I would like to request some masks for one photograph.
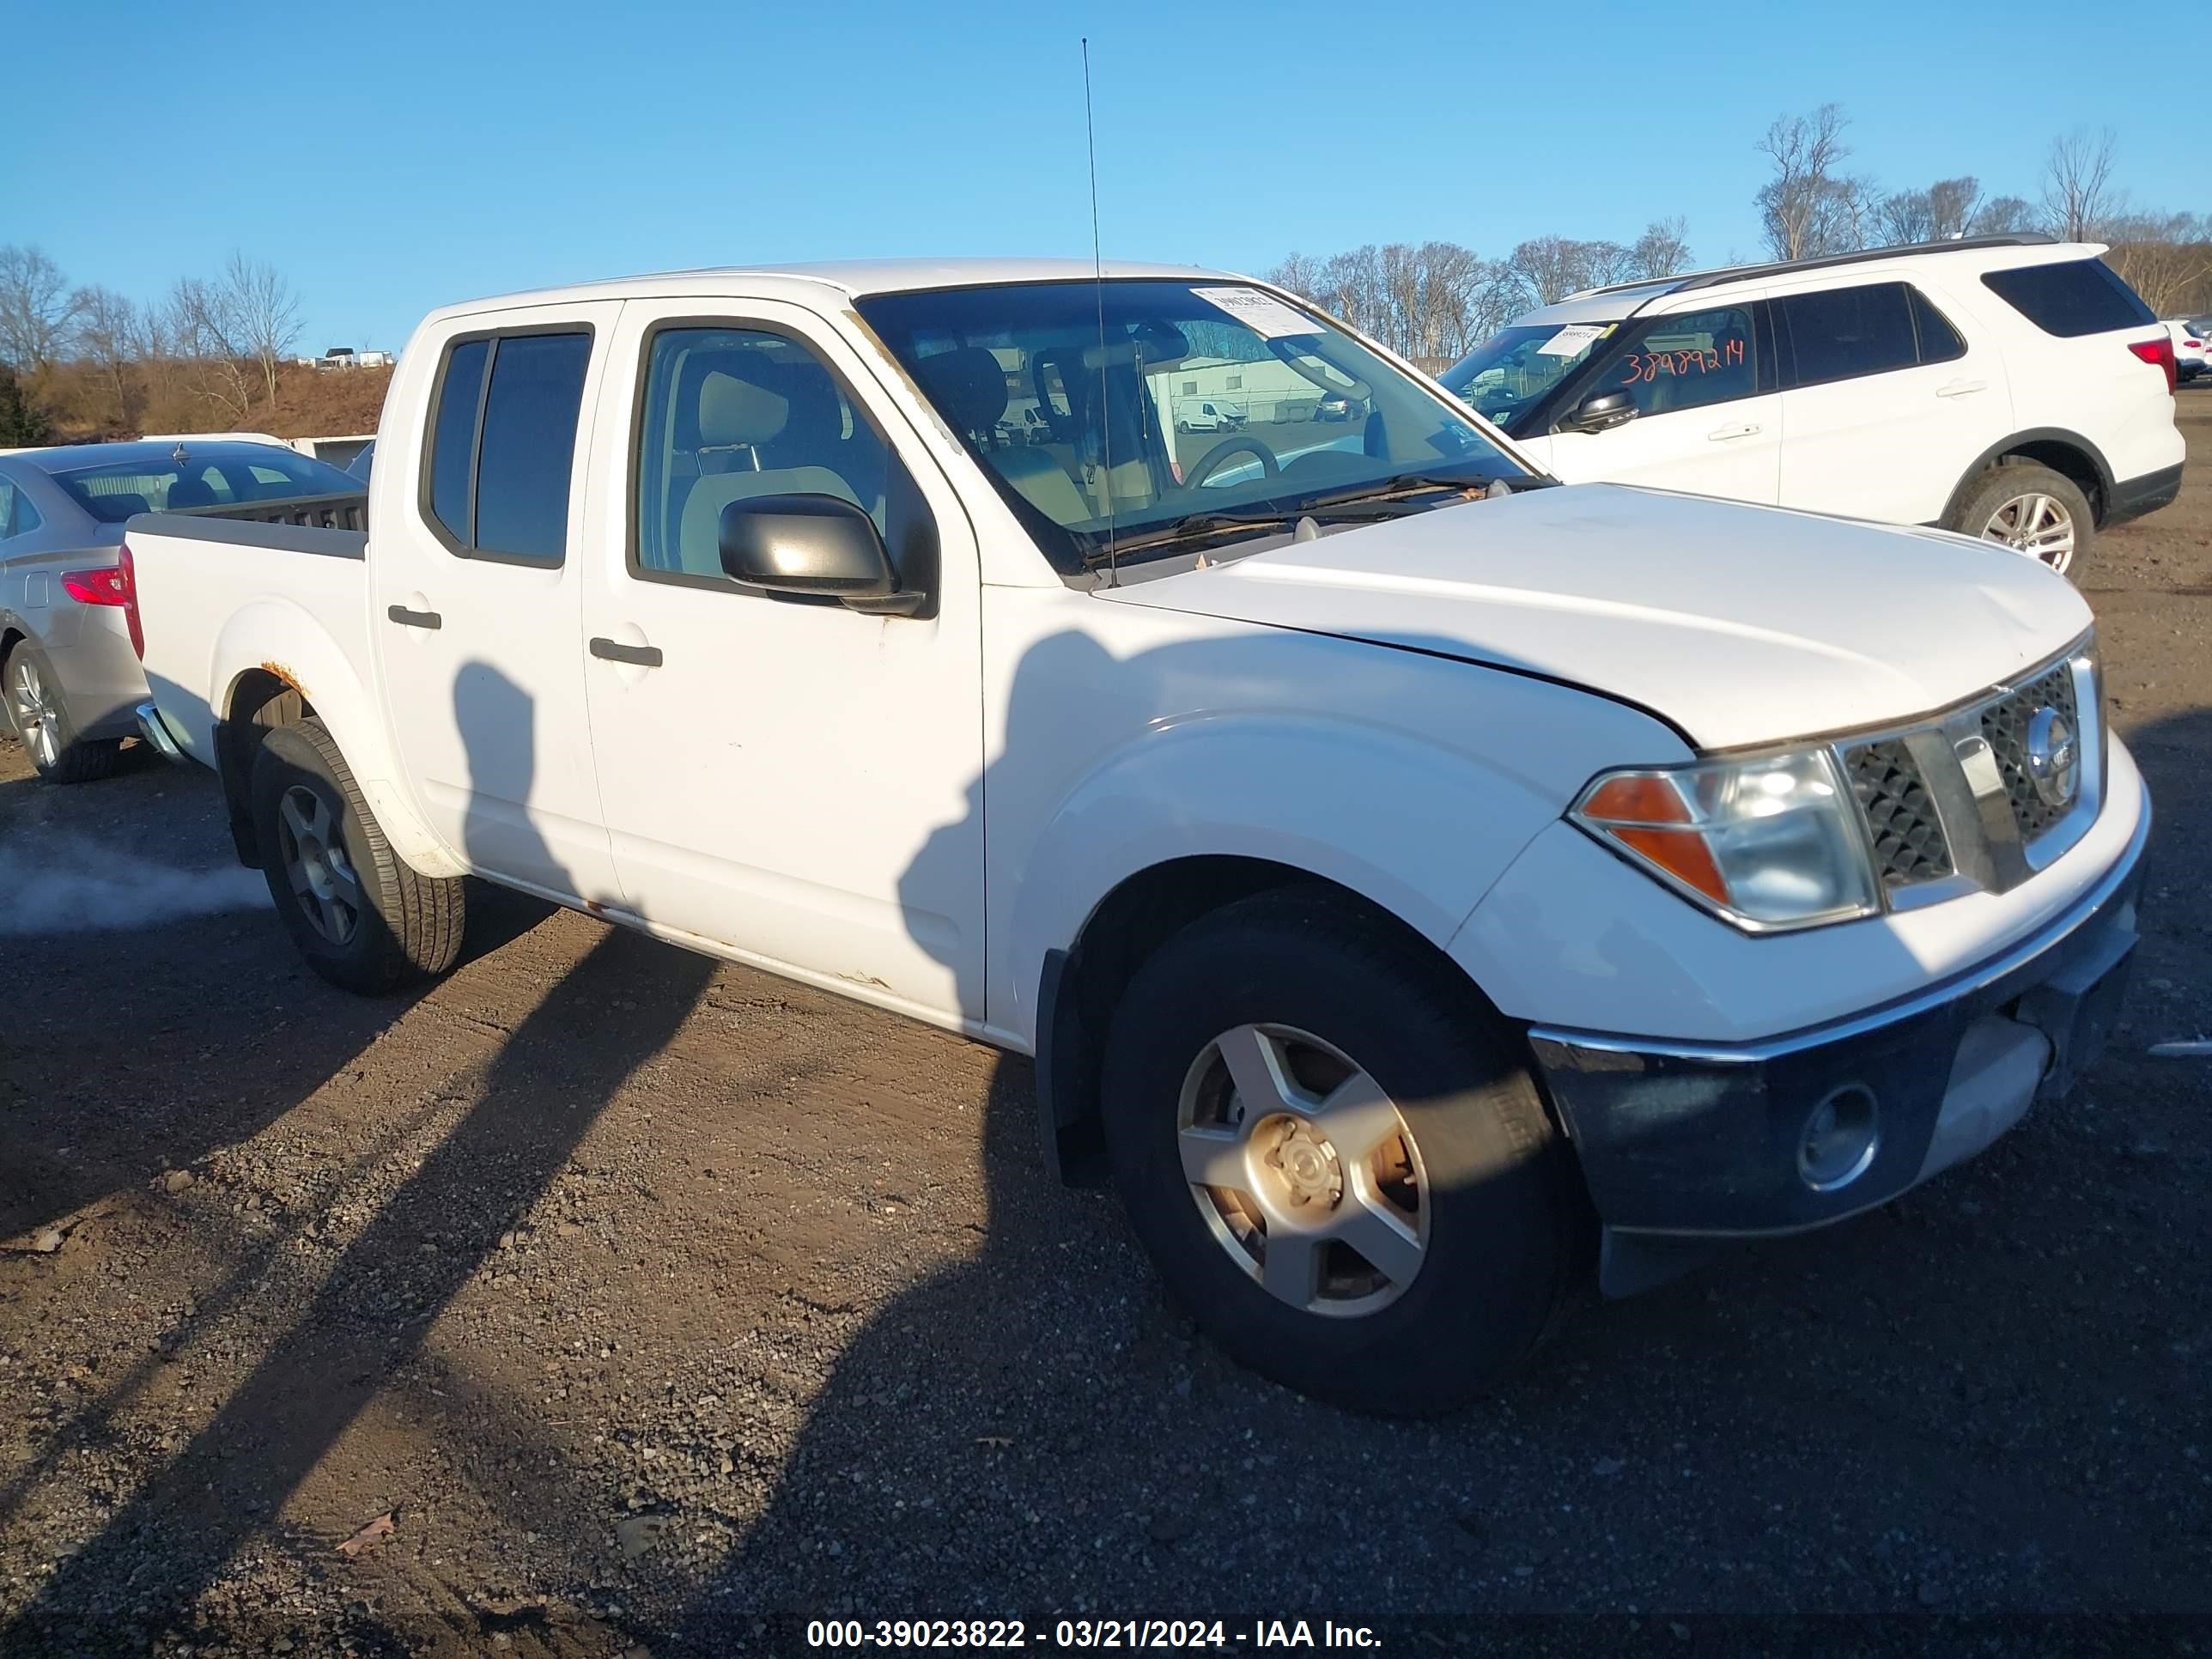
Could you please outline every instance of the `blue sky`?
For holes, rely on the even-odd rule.
[[[1650,217],[1682,213],[1701,262],[1756,250],[1757,138],[1774,116],[1838,100],[1853,116],[1851,167],[1895,185],[1973,172],[1992,192],[2031,196],[2051,137],[2080,124],[2118,129],[2121,179],[2141,204],[2212,211],[2206,83],[2168,49],[2203,35],[2202,12],[2162,0],[2105,15],[2045,0],[1996,4],[1534,6],[1154,3],[903,7],[858,0],[835,3],[428,5],[39,0],[10,23],[9,136],[0,173],[0,240],[40,243],[71,276],[145,298],[241,249],[283,270],[304,300],[306,350],[337,343],[395,349],[432,304],[516,288],[697,264],[897,253],[1090,252],[1079,36],[1090,35],[1099,128],[1100,207],[1108,254],[1263,269],[1292,248],[1319,254],[1369,241],[1449,238],[1491,256],[1541,232],[1630,239]]]

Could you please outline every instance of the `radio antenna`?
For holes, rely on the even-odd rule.
[[[1108,586],[1119,586],[1115,560],[1109,400],[1103,302],[1103,255],[1098,218],[1095,139],[1087,37],[1081,38],[1086,124],[1086,142],[1094,248],[1094,278],[1097,305],[1100,385],[1098,411],[1103,459],[1102,494],[1105,521]]]

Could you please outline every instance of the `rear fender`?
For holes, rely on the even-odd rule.
[[[390,846],[402,860],[425,876],[450,877],[468,873],[465,866],[428,828],[410,803],[380,703],[342,643],[309,611],[289,600],[265,597],[233,614],[216,641],[208,684],[221,688],[218,716],[228,720],[238,704],[240,688],[255,676],[265,673],[293,690],[325,725],[350,767]],[[211,741],[204,758],[214,758]]]

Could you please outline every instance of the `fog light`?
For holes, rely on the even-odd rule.
[[[1814,1191],[1829,1192],[1844,1187],[1862,1175],[1873,1162],[1878,1142],[1878,1108],[1875,1095],[1862,1084],[1848,1084],[1833,1090],[1812,1110],[1802,1132],[1797,1155],[1801,1177]]]

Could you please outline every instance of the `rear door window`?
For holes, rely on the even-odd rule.
[[[2063,338],[2140,327],[2157,321],[2155,315],[2126,283],[2099,258],[2023,266],[1984,273],[1983,283],[2044,332]]]
[[[565,556],[568,505],[583,386],[592,342],[589,330],[521,333],[460,342],[449,352],[434,422],[427,506],[450,551],[518,562],[557,567]]]
[[[1918,361],[1924,364],[1950,361],[1966,355],[1966,344],[1955,329],[1936,307],[1917,288],[1907,286],[1918,348]]]
[[[1783,295],[1773,301],[1793,368],[1788,382],[1793,387],[1807,387],[1911,368],[1920,361],[1907,285],[1896,282]]]

